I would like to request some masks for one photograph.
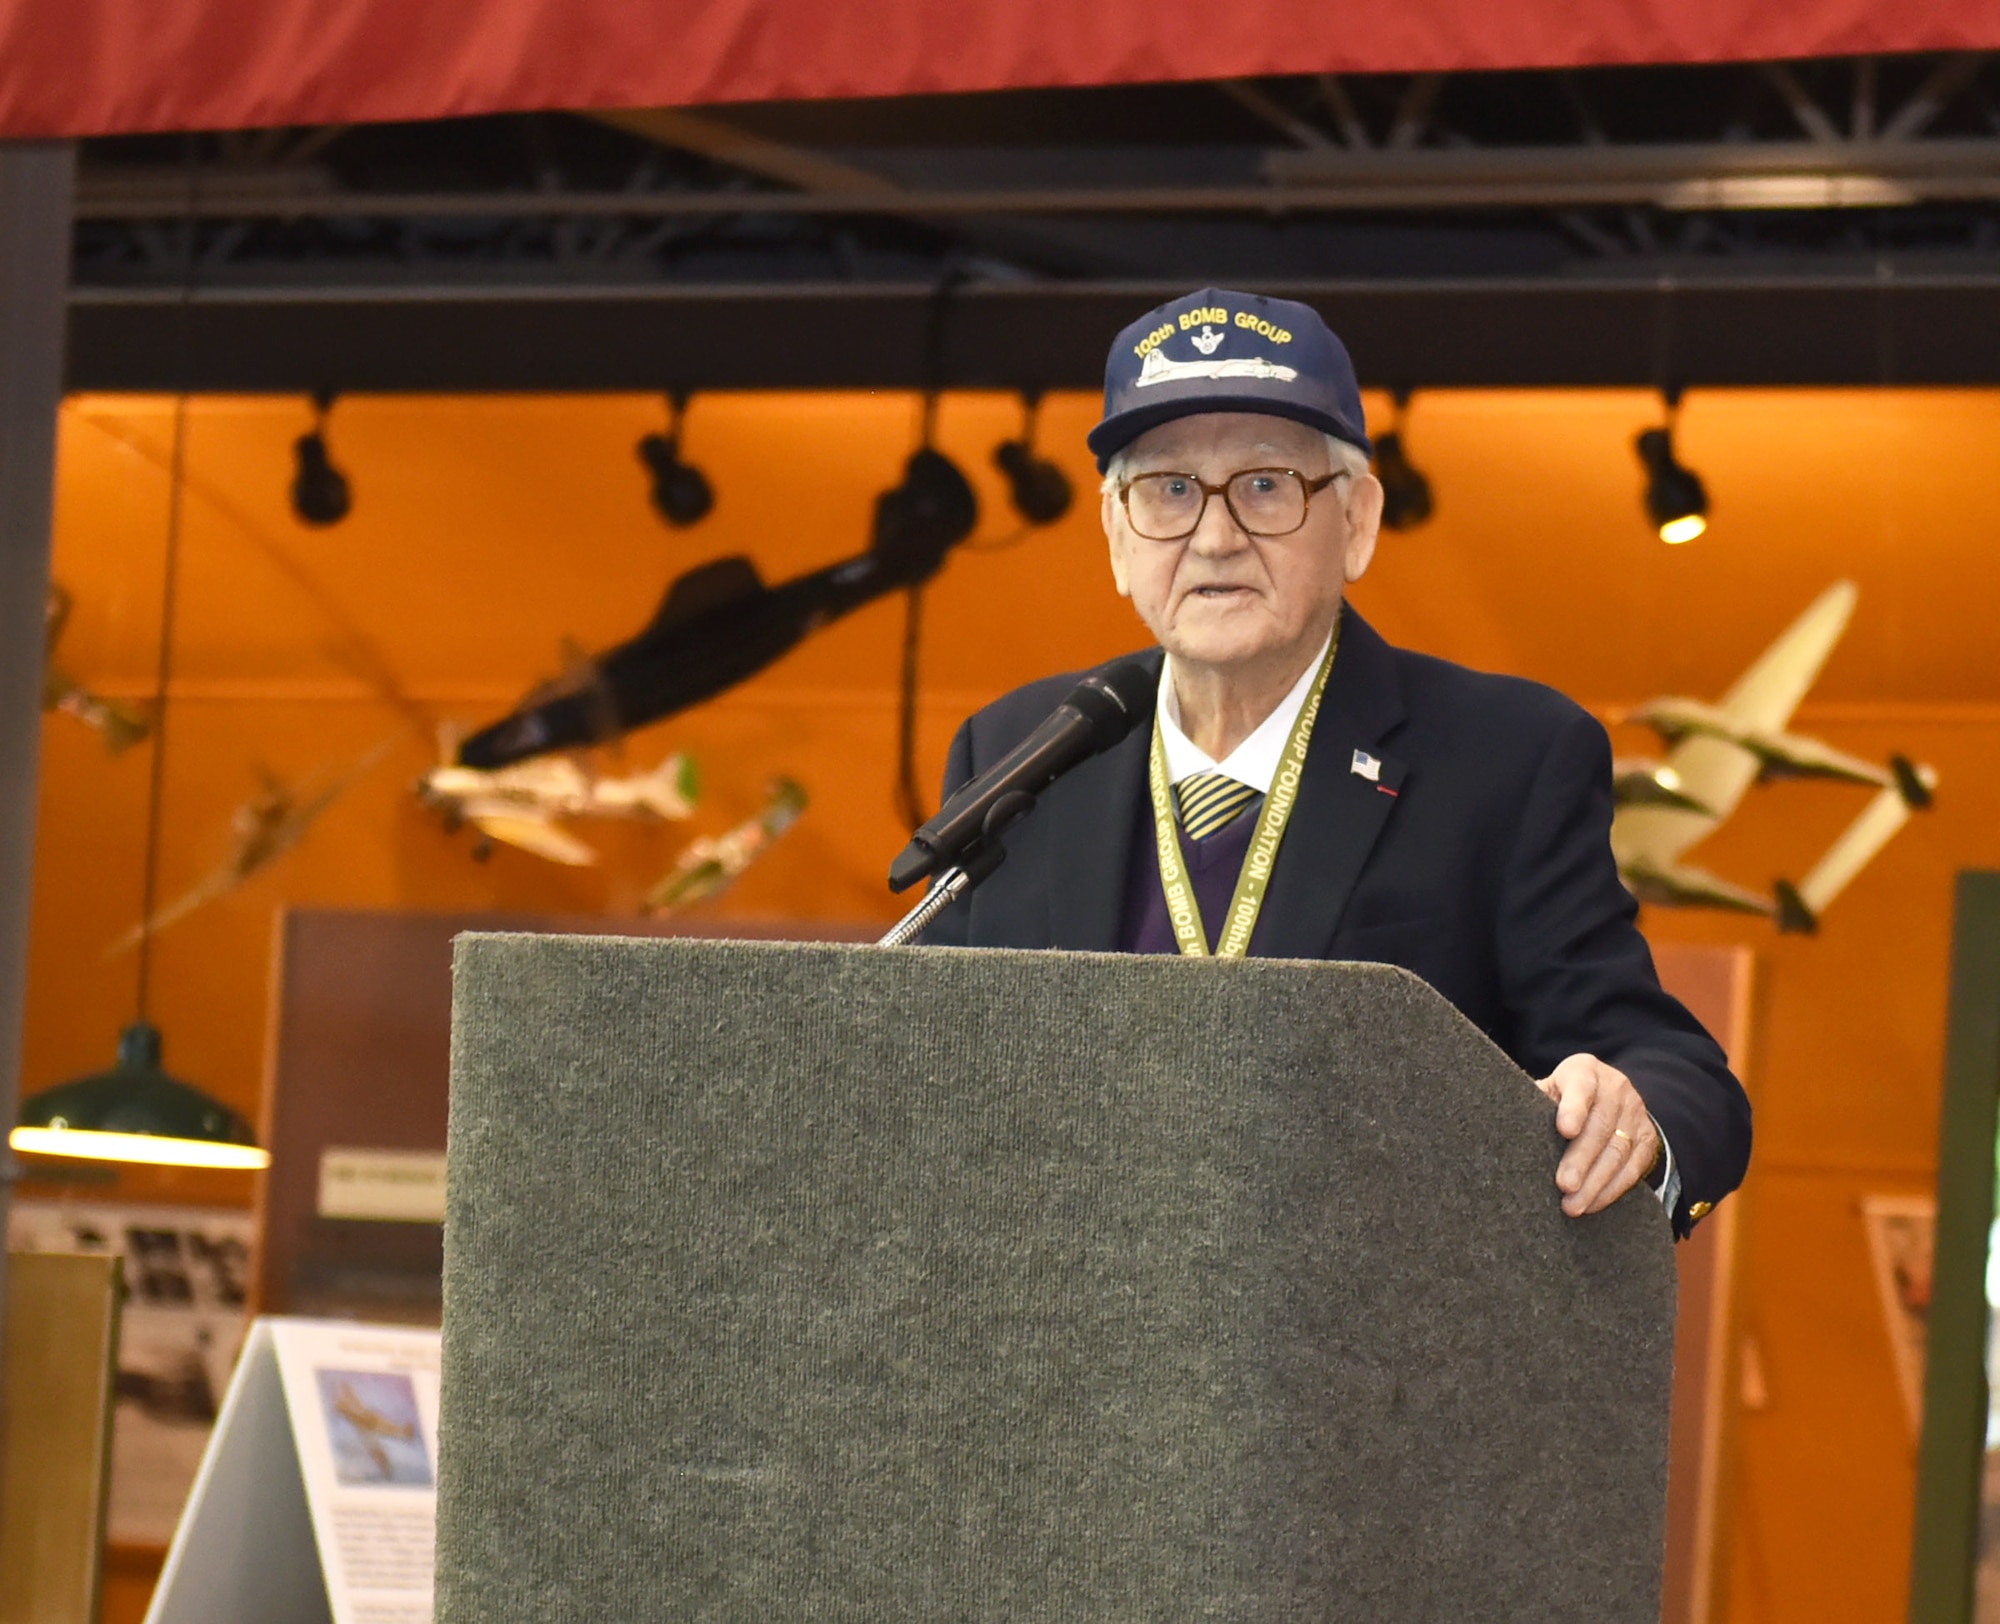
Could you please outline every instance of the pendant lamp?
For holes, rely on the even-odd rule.
[[[177,398],[174,420],[160,642],[155,698],[135,1016],[120,1036],[116,1061],[110,1069],[63,1083],[26,1098],[8,1143],[16,1152],[104,1161],[259,1170],[269,1165],[269,1153],[256,1146],[250,1124],[238,1113],[162,1069],[162,1035],[147,1017],[156,905],[169,686],[183,488],[187,396]]]
[[[15,1151],[86,1159],[221,1168],[261,1169],[269,1164],[269,1154],[255,1145],[250,1125],[236,1112],[162,1069],[162,1034],[150,1023],[140,1019],[127,1026],[120,1036],[116,1063],[109,1069],[52,1087],[24,1101],[20,1123],[9,1136]]]

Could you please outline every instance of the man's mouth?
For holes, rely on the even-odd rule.
[[[1189,595],[1194,597],[1218,599],[1249,594],[1251,589],[1244,586],[1220,584],[1202,586],[1192,589]]]

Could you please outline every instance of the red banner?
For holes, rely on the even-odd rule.
[[[1182,0],[537,0],[0,0],[0,136],[23,137],[421,119],[508,111],[690,105],[734,101],[874,96],[1322,72],[1426,71],[1732,60],[2000,47],[2000,3],[1990,0],[1488,0],[1237,0],[1223,7]]]

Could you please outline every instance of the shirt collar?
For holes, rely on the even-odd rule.
[[[1267,717],[1219,764],[1185,736],[1181,726],[1172,655],[1165,656],[1157,700],[1157,721],[1166,756],[1169,784],[1177,784],[1198,772],[1218,771],[1261,794],[1268,794],[1298,716],[1310,692],[1333,636],[1331,632],[1294,686]]]

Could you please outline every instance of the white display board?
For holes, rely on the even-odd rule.
[[[274,1317],[254,1322],[147,1615],[148,1624],[426,1624],[432,1617],[440,1338],[437,1331]]]

